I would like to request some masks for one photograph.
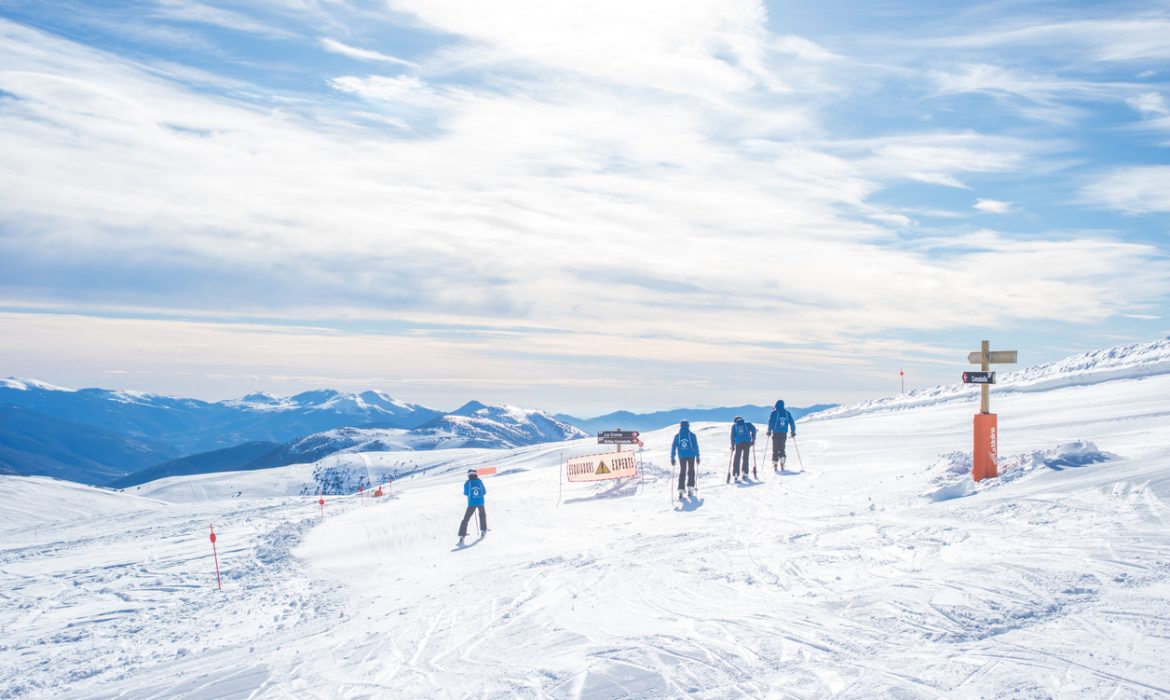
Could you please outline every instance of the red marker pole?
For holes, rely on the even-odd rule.
[[[217,538],[213,526],[209,524],[211,530],[210,534],[210,538],[213,548],[213,556],[215,561],[215,565],[217,577],[217,584],[218,590],[222,590],[222,586],[218,564],[218,559],[216,547],[216,540]]]
[[[320,497],[322,498],[319,498],[319,503],[321,511],[321,516],[323,520],[323,507],[325,503],[324,497]]]
[[[905,393],[904,382],[904,371],[900,369],[899,374],[900,374],[901,382],[901,393]]]

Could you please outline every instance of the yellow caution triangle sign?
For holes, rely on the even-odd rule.
[[[608,468],[603,460],[599,460],[598,468],[594,471],[596,475],[608,474],[611,473],[609,468]]]

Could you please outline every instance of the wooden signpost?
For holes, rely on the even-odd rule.
[[[980,413],[974,417],[974,446],[972,476],[975,481],[998,476],[997,458],[998,444],[997,415],[990,412],[990,385],[996,383],[995,372],[990,371],[990,364],[1013,364],[1017,362],[1018,351],[991,351],[989,341],[983,340],[980,351],[969,353],[967,362],[981,365],[981,371],[963,372],[963,383],[981,384],[981,400]]]

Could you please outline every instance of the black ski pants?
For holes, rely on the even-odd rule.
[[[458,535],[461,537],[466,537],[469,522],[474,512],[477,510],[479,511],[479,523],[481,532],[487,531],[486,520],[486,512],[483,505],[476,506],[468,506],[461,523]]]
[[[785,447],[788,435],[788,432],[776,432],[772,434],[772,445],[773,451],[772,460],[774,464],[779,462],[781,458],[786,458]]]
[[[742,473],[745,477],[749,474],[750,462],[750,456],[752,445],[751,443],[738,443],[734,445],[733,474],[737,476],[740,475],[741,461],[742,459]]]
[[[678,488],[681,491],[688,486],[692,488],[695,486],[695,458],[691,457],[679,457],[680,468]]]

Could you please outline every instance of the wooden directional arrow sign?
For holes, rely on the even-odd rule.
[[[1013,364],[1017,363],[1018,351],[992,351],[988,353],[987,362],[991,364]],[[977,351],[969,353],[968,358],[969,363],[974,364],[982,364],[984,360],[982,352]]]
[[[635,444],[639,443],[639,431],[634,431],[612,430],[610,431],[599,431],[598,436],[598,444]]]
[[[963,383],[974,384],[996,384],[995,372],[970,371],[962,373],[962,379]]]
[[[964,383],[982,383],[980,413],[985,414],[990,414],[989,385],[995,383],[994,372],[989,372],[991,364],[1013,364],[1017,362],[1018,351],[990,351],[990,341],[982,340],[980,351],[969,353],[968,358],[969,363],[980,365],[981,372],[972,372],[964,373],[963,378]],[[976,379],[969,379],[969,377],[979,377]]]

